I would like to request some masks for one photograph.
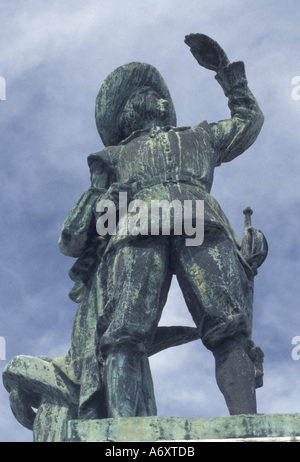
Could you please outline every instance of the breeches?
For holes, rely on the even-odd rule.
[[[157,236],[141,237],[112,252],[107,253],[102,280],[104,299],[103,310],[98,323],[98,331],[99,345],[102,355],[123,345],[133,346],[137,353],[144,354],[153,340],[167,297],[172,277],[175,274],[185,299],[187,306],[198,329],[200,338],[206,347],[212,350],[223,340],[240,333],[248,336],[251,328],[247,314],[246,297],[248,286],[248,279],[231,240],[220,230],[212,229],[205,233],[204,242],[198,247],[186,246],[185,236]]]

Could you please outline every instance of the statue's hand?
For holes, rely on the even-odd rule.
[[[218,43],[206,35],[197,33],[198,34],[190,34],[186,36],[184,41],[190,48],[191,52],[199,64],[207,69],[212,70],[217,72],[230,63],[229,59],[224,51],[219,45]]]

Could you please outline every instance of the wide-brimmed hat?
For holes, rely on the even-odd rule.
[[[104,81],[99,91],[96,99],[95,114],[97,128],[104,145],[106,146],[117,145],[122,139],[122,134],[118,126],[117,122],[121,111],[131,94],[141,87],[147,86],[153,88],[161,97],[169,102],[169,110],[168,119],[165,124],[169,125],[176,126],[176,115],[175,110],[171,96],[167,86],[163,78],[157,69],[151,65],[145,63],[133,62],[119,67],[112,72]]]

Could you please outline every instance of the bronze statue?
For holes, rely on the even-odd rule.
[[[262,385],[262,351],[251,339],[253,279],[267,252],[267,245],[263,234],[252,227],[247,208],[242,253],[240,244],[219,204],[210,194],[215,167],[240,155],[254,143],[263,125],[263,116],[256,100],[248,87],[243,61],[230,63],[222,48],[212,39],[202,34],[189,34],[185,42],[200,65],[217,73],[215,77],[225,92],[232,118],[215,123],[202,122],[194,128],[176,126],[176,114],[169,91],[161,75],[153,66],[143,63],[131,63],[120,67],[111,73],[101,87],[96,102],[96,124],[105,149],[88,157],[92,186],[80,197],[64,223],[59,244],[61,252],[77,259],[69,274],[76,284],[69,296],[80,305],[75,319],[70,352],[62,358],[36,358],[35,363],[42,361],[59,374],[68,389],[72,389],[72,402],[63,418],[82,418],[129,417],[155,415],[156,409],[148,357],[165,348],[198,339],[213,353],[216,365],[216,379],[231,414],[256,414],[255,388]],[[120,197],[150,206],[152,200],[182,203],[184,212],[187,202],[204,201],[204,237],[200,245],[186,245],[186,233],[175,233],[176,214],[172,208],[170,232],[162,232],[162,223],[155,233],[151,233],[151,215],[147,216],[149,232],[121,233],[131,216],[128,208],[125,214],[120,209]],[[158,327],[173,274],[177,279],[196,327],[192,328],[178,326]],[[117,214],[114,231],[101,225],[101,236],[97,226],[105,210],[98,207],[101,200],[103,205],[113,203]],[[13,368],[17,369],[17,362],[6,370],[7,390],[13,389]],[[198,217],[194,207],[190,221],[191,225],[196,223]],[[23,400],[30,404],[28,392],[22,391]],[[67,402],[66,393],[55,397]],[[17,412],[20,422],[24,412]],[[38,410],[39,418],[46,413]],[[41,391],[36,391],[35,396],[41,396]]]

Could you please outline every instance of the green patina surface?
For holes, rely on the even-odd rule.
[[[144,417],[97,420],[84,422],[76,420],[69,422],[68,433],[68,441],[72,442],[81,441],[93,442],[92,441],[138,442],[149,441],[192,441],[229,439],[264,438],[292,438],[300,437],[300,414],[258,414],[256,415],[240,415],[236,416],[202,419],[191,419],[175,417]]]

